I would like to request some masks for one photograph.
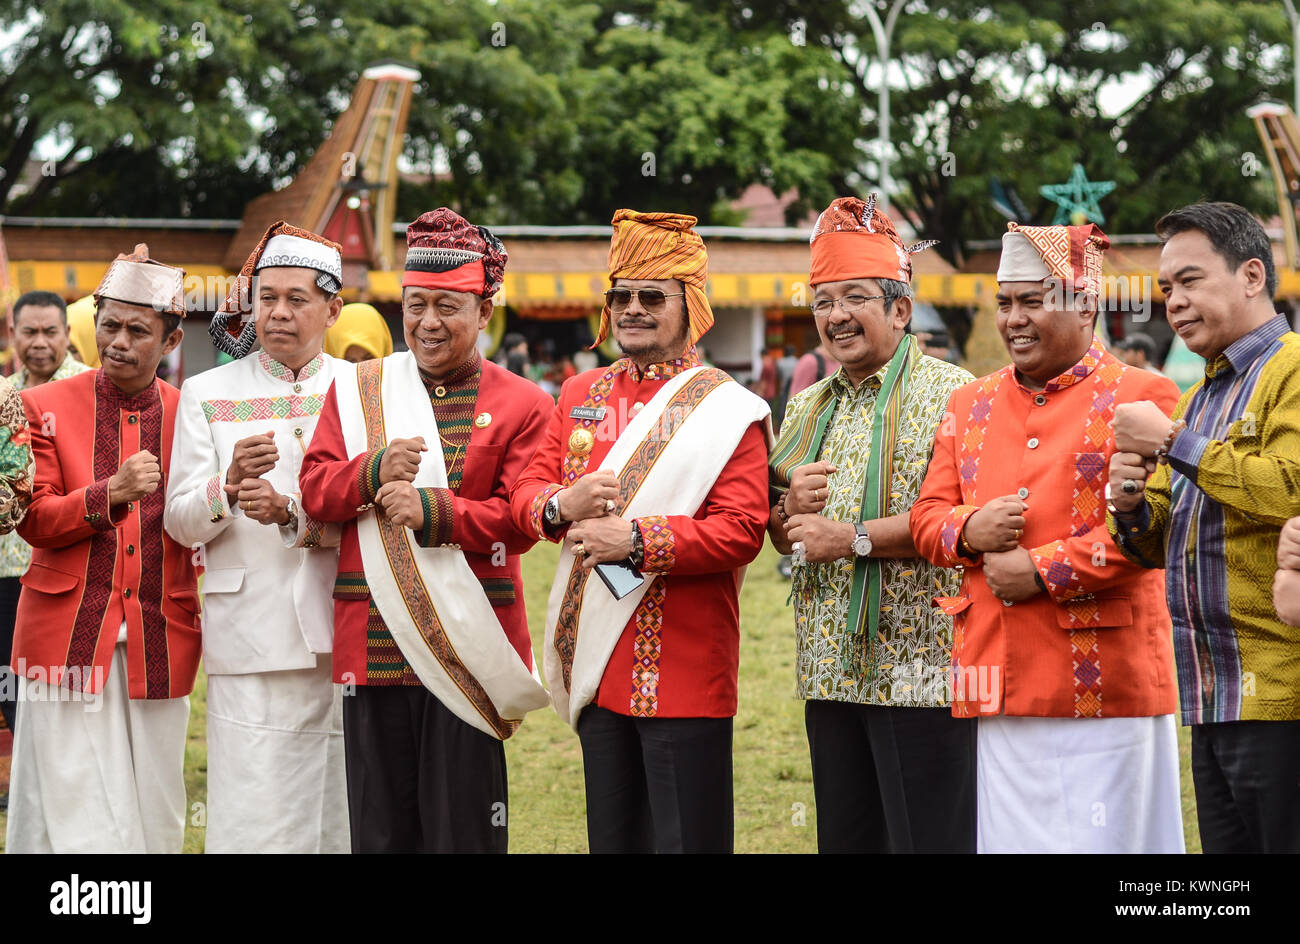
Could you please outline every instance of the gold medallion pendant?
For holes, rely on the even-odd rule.
[[[578,456],[586,456],[593,450],[595,440],[594,435],[586,428],[575,428],[570,435],[568,443],[569,451]]]

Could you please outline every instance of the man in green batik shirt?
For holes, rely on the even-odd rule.
[[[911,541],[907,513],[918,495],[950,394],[973,378],[961,368],[922,354],[906,329],[912,315],[910,255],[932,244],[904,247],[888,217],[875,207],[875,198],[838,198],[819,218],[812,237],[813,313],[822,342],[841,368],[792,398],[770,462],[774,501],[768,530],[778,550],[793,554],[798,694],[805,702],[821,852],[975,852],[975,721],[951,717],[951,618],[932,607],[933,598],[957,593],[958,574],[920,560]]]

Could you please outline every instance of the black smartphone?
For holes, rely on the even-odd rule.
[[[645,582],[645,577],[627,560],[616,562],[607,562],[596,565],[595,570],[615,599],[621,599],[637,589]]]

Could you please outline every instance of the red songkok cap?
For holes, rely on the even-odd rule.
[[[486,297],[494,296],[501,286],[509,254],[500,240],[485,227],[472,224],[450,209],[441,207],[422,215],[407,227],[407,252],[402,285],[471,293]]]

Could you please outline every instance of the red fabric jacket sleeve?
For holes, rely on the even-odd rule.
[[[309,448],[304,457],[299,476],[303,510],[314,519],[325,522],[344,522],[356,518],[359,509],[373,501],[373,493],[362,494],[361,471],[372,467],[382,454],[382,450],[363,453],[349,461],[339,418],[335,387],[331,384]]]
[[[516,527],[536,540],[549,540],[556,543],[562,540],[565,528],[551,533],[542,528],[542,508],[551,495],[562,489],[557,481],[564,455],[561,440],[565,418],[564,405],[571,381],[564,381],[557,406],[549,410],[549,417],[544,416],[542,429],[531,459],[524,467],[510,490],[510,514]]]
[[[548,431],[548,421],[554,409],[549,396],[543,394],[529,411],[511,441],[500,466],[491,497],[485,500],[475,500],[451,494],[454,511],[451,540],[466,550],[489,554],[496,552],[499,544],[504,544],[508,554],[523,554],[536,543],[537,538],[528,526],[520,524],[512,513],[511,494],[514,485],[536,454]]]
[[[67,492],[61,463],[52,432],[47,435],[42,408],[31,395],[24,394],[22,398],[31,436],[31,445],[35,462],[35,476],[32,497],[26,516],[16,530],[28,544],[38,548],[61,548],[76,544],[101,531],[111,530],[115,524],[110,513],[107,479]],[[124,512],[120,508],[116,518],[121,519]]]
[[[753,423],[748,428],[696,515],[648,516],[636,519],[642,533],[644,550],[643,572],[659,574],[707,574],[734,570],[752,562],[761,549],[769,516],[767,481],[768,450],[762,423]]]

